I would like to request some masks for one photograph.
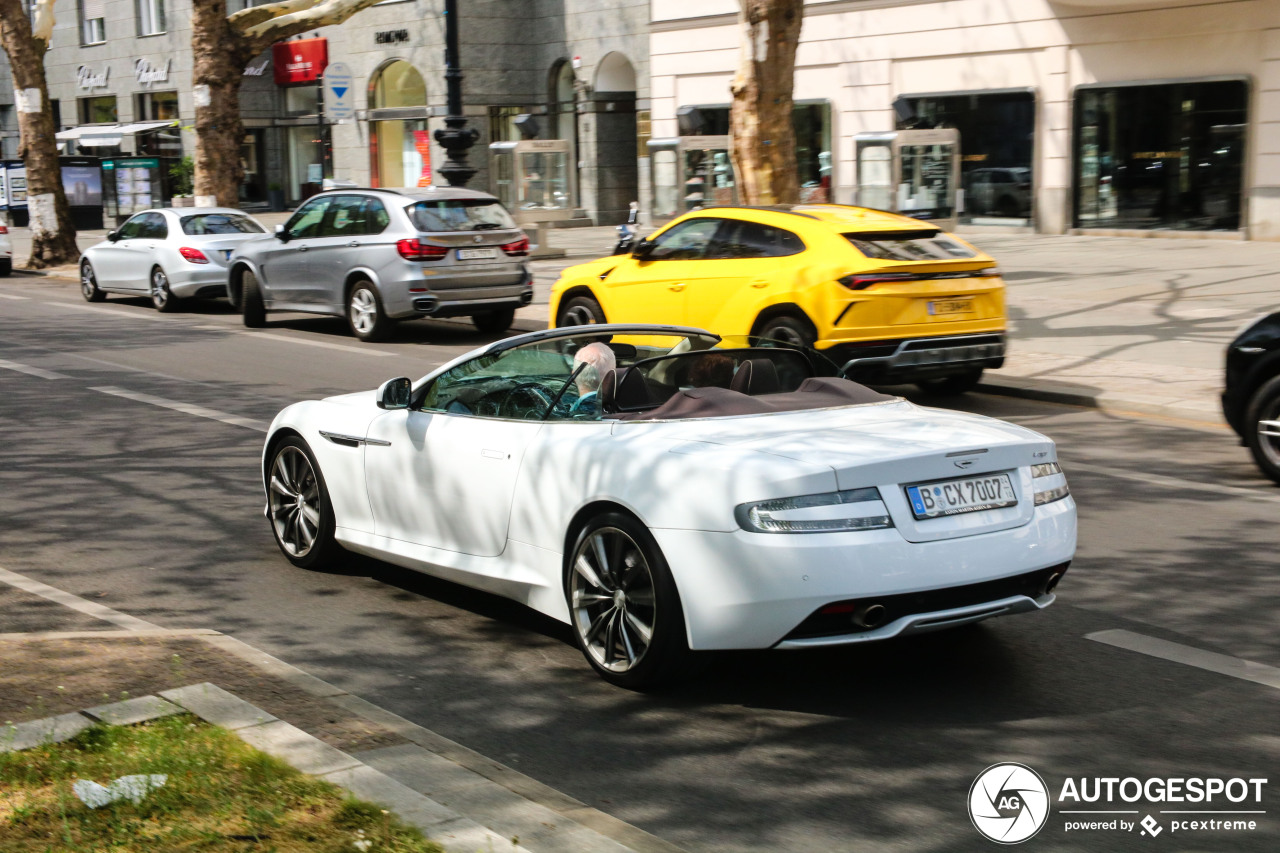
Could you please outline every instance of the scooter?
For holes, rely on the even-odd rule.
[[[630,253],[634,245],[637,232],[638,218],[638,202],[634,201],[630,203],[630,210],[626,224],[617,226],[618,238],[613,250],[612,255],[626,254]]]

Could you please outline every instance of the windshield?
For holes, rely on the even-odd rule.
[[[231,235],[265,233],[265,229],[255,220],[248,216],[231,213],[209,213],[186,216],[181,219],[183,233],[189,235]]]
[[[405,209],[416,228],[421,232],[458,232],[492,230],[515,230],[517,226],[503,206],[494,199],[444,199],[436,201],[422,201]]]
[[[931,229],[926,231],[864,232],[846,233],[842,235],[868,259],[902,261],[932,261],[974,258],[976,252],[940,231]]]
[[[754,337],[719,338],[713,335],[621,334],[585,329],[580,334],[536,341],[476,357],[441,374],[424,390],[422,410],[474,416],[529,420],[588,421],[640,415],[702,388],[738,397],[798,392],[810,378],[837,376],[837,366],[815,351]]]

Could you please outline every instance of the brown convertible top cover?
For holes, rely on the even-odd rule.
[[[697,388],[679,391],[660,406],[645,411],[624,413],[617,416],[623,420],[658,420],[718,417],[826,408],[889,401],[896,398],[875,391],[852,381],[830,377],[811,377],[803,381],[796,391],[751,396],[732,390],[716,387]]]

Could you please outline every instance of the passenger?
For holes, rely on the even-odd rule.
[[[689,382],[694,387],[712,387],[729,388],[734,374],[734,361],[730,356],[717,353],[710,353],[698,359],[689,371]]]
[[[581,348],[574,355],[574,365],[586,364],[574,379],[579,395],[570,410],[570,417],[598,417],[600,413],[598,398],[599,389],[604,376],[616,368],[616,358],[612,350],[602,342],[593,342]]]

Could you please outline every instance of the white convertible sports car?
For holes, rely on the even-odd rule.
[[[725,340],[700,330],[658,326],[597,325],[543,331],[500,340],[455,360],[418,381],[391,379],[378,390],[298,403],[281,411],[269,430],[262,463],[268,515],[279,548],[297,566],[316,567],[340,560],[345,549],[512,598],[571,625],[586,659],[607,681],[634,689],[661,682],[681,670],[691,650],[799,649],[886,639],[1047,607],[1075,551],[1077,514],[1051,440],[1030,430],[981,416],[924,408],[847,381],[817,353],[774,342]]]

